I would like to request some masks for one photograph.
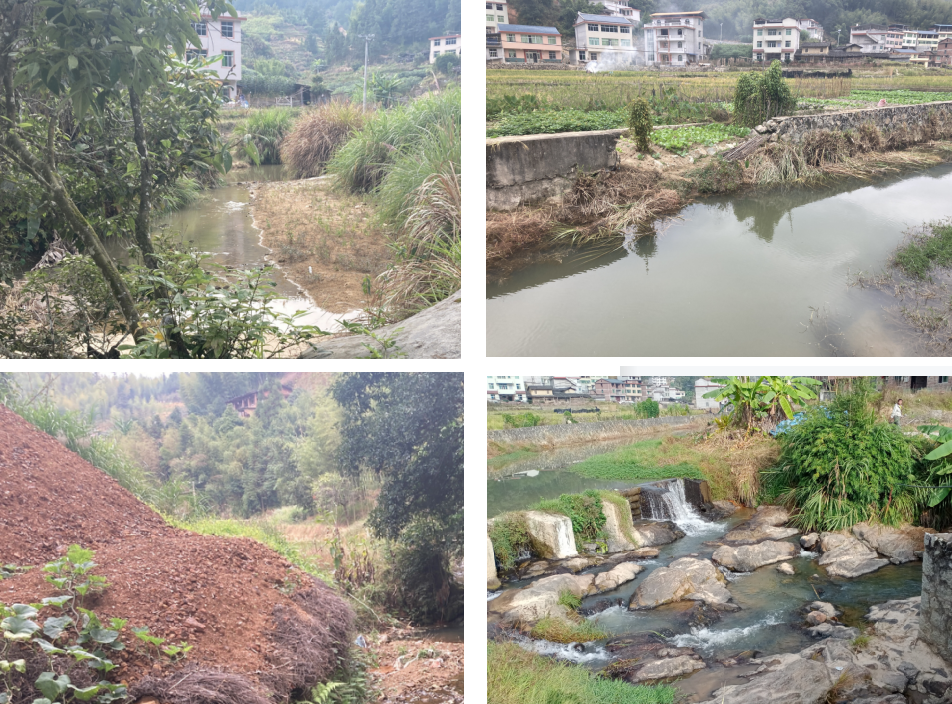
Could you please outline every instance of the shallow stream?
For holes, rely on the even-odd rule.
[[[678,218],[658,227],[660,234],[629,241],[622,247],[591,247],[572,251],[561,257],[546,256],[505,279],[487,284],[487,351],[490,356],[820,356],[837,355],[892,356],[910,354],[909,334],[882,309],[896,305],[893,297],[874,289],[849,288],[847,279],[861,271],[878,273],[910,227],[951,216],[952,163],[877,182],[852,181],[821,189],[796,188],[762,194],[708,199],[686,207]]]
[[[677,683],[689,701],[702,701],[719,687],[748,671],[742,668],[723,668],[713,663],[752,649],[764,655],[800,650],[814,640],[799,627],[803,624],[802,606],[817,599],[830,602],[843,612],[841,619],[846,625],[863,627],[862,619],[872,605],[892,599],[907,598],[921,593],[921,561],[889,566],[855,579],[831,579],[816,563],[817,553],[803,551],[789,562],[797,574],[790,576],[777,572],[774,565],[767,565],[751,573],[726,573],[728,588],[741,611],[724,614],[720,621],[704,628],[692,627],[687,619],[694,602],[681,602],[648,610],[630,611],[624,606],[614,606],[589,618],[614,637],[650,633],[663,634],[673,646],[694,648],[711,666]],[[637,561],[646,568],[637,578],[616,590],[583,599],[582,608],[591,607],[600,600],[621,598],[626,605],[641,582],[654,570],[684,556],[710,558],[715,548],[704,543],[719,540],[726,532],[750,517],[754,511],[744,508],[721,522],[707,522],[695,514],[675,519],[687,536],[659,549],[658,558]],[[520,477],[501,482],[489,482],[489,515],[526,508],[539,500],[534,497],[553,498],[560,493],[606,487],[567,472],[543,472],[537,477]],[[522,646],[598,670],[609,664],[613,658],[605,649],[606,639],[577,646],[523,639]],[[787,541],[799,545],[799,535]],[[535,488],[529,488],[538,480],[546,480]],[[519,582],[510,586],[525,586],[528,582]]]

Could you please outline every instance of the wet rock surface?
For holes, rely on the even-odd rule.
[[[889,563],[889,559],[879,558],[877,552],[867,546],[855,537],[838,533],[821,533],[820,538],[820,544],[824,554],[818,559],[818,564],[825,567],[828,575],[835,577],[852,578],[875,571]]]
[[[633,527],[641,547],[652,547],[669,544],[681,538],[685,537],[685,533],[673,521],[653,521],[643,520],[635,523]]]
[[[909,526],[908,525],[897,528],[879,525],[870,525],[866,523],[860,523],[853,526],[852,531],[854,536],[866,545],[888,559],[894,564],[900,564],[912,561],[920,558],[923,550],[925,534],[936,532],[932,529]]]
[[[665,604],[687,599],[722,604],[731,600],[731,595],[725,586],[725,578],[710,560],[685,557],[673,561],[669,566],[657,569],[645,578],[633,595],[628,608],[635,609],[652,608]]]
[[[769,541],[765,541],[752,545],[743,545],[738,547],[722,546],[715,551],[712,557],[713,561],[735,572],[749,572],[765,565],[791,559],[797,555],[799,551],[793,544],[785,542]]]

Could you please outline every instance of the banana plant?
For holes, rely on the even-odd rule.
[[[952,454],[952,428],[938,425],[926,425],[917,427],[921,432],[935,439],[940,444],[923,458],[937,463],[930,466],[930,482],[939,481],[938,477],[946,477],[952,473],[952,461],[946,458]],[[928,502],[930,508],[936,506],[948,497],[952,490],[950,486],[934,488]]]
[[[793,405],[804,405],[807,401],[817,399],[817,394],[810,388],[822,384],[819,380],[807,377],[765,376],[760,378],[761,384],[767,389],[763,396],[763,402],[769,405],[768,414],[773,417],[777,416],[777,404],[782,409],[787,419],[792,419],[794,415]]]

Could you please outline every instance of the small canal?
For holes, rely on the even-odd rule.
[[[201,251],[211,254],[213,261],[226,267],[251,269],[276,264],[269,258],[270,250],[261,243],[261,234],[251,215],[251,189],[263,183],[287,180],[283,165],[266,165],[231,171],[224,186],[204,192],[201,198],[190,206],[165,216],[156,223],[157,228],[164,229]],[[328,332],[340,331],[342,327],[337,320],[354,318],[356,312],[337,314],[321,309],[299,286],[287,277],[281,268],[275,266],[270,275],[276,285],[274,290],[279,298],[270,305],[275,312],[289,314],[304,310],[307,314],[296,321],[300,324],[315,325]]]
[[[688,619],[694,602],[677,602],[652,609],[630,611],[624,606],[613,606],[588,618],[609,634],[611,638],[584,644],[561,644],[519,637],[518,644],[535,652],[580,664],[598,672],[614,659],[605,646],[612,637],[659,634],[675,647],[692,647],[710,666],[676,682],[685,702],[704,701],[720,686],[737,683],[751,668],[722,666],[717,662],[751,650],[763,655],[798,651],[814,641],[803,629],[802,606],[818,599],[830,602],[843,611],[842,622],[850,626],[864,626],[862,619],[872,605],[895,599],[902,599],[921,594],[921,561],[888,566],[854,579],[831,579],[817,563],[818,553],[800,550],[798,556],[788,561],[795,571],[792,577],[778,572],[773,563],[746,574],[726,572],[727,586],[740,610],[724,614],[720,621],[704,627],[692,626]],[[634,580],[612,591],[583,599],[582,608],[594,607],[599,601],[621,599],[625,605],[648,574],[683,556],[710,558],[721,536],[754,514],[751,509],[742,509],[722,521],[710,522],[703,519],[688,505],[674,519],[686,536],[660,548],[657,558],[636,561],[646,569]],[[567,472],[541,472],[537,477],[519,476],[503,482],[489,480],[488,513],[490,518],[504,511],[527,509],[540,500],[587,489],[630,488],[635,482],[592,482]],[[799,547],[799,535],[786,539]],[[505,587],[525,586],[529,582],[516,582]],[[596,567],[584,572],[601,571]]]
[[[823,189],[796,188],[756,195],[707,199],[686,207],[677,218],[657,227],[659,233],[617,245],[576,249],[560,257],[546,256],[503,280],[487,284],[487,351],[490,356],[828,356],[835,355],[892,356],[912,354],[911,334],[885,310],[896,306],[895,298],[877,290],[848,286],[848,279],[862,271],[878,273],[910,227],[952,216],[948,198],[952,185],[952,164],[872,183],[854,181]]]

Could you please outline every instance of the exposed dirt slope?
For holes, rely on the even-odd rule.
[[[149,675],[139,693],[158,695],[170,704],[213,704],[221,700],[197,695],[187,682],[172,693],[165,678],[174,674],[177,682],[184,667],[232,673],[243,679],[245,701],[255,701],[254,693],[279,702],[294,688],[326,680],[338,664],[333,648],[346,653],[352,617],[349,607],[329,588],[295,568],[275,552],[253,540],[204,536],[166,526],[162,518],[103,473],[0,405],[0,562],[37,566],[63,554],[72,542],[96,550],[97,573],[107,577],[109,588],[85,604],[102,617],[118,617],[130,620],[121,637],[128,647],[118,656],[118,678],[132,684]],[[136,645],[131,627],[148,626],[152,634],[193,645],[185,664],[172,665],[162,658],[154,665]],[[31,603],[56,593],[37,568],[0,582],[0,601]]]

